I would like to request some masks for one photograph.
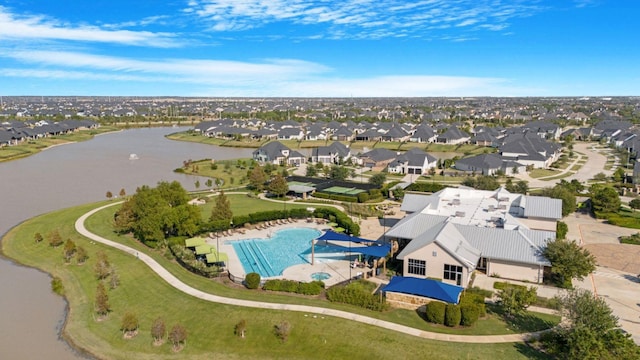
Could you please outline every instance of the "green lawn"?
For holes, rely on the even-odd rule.
[[[239,215],[245,215],[256,212],[284,209],[285,205],[283,202],[279,204],[272,201],[263,200],[245,195],[233,194],[226,195],[230,201],[232,210],[234,216]],[[207,203],[201,206],[201,211],[204,219],[209,218],[212,210],[215,205],[215,197],[211,197]],[[293,203],[286,203],[286,209],[301,208],[307,209],[308,205],[300,205]]]
[[[534,169],[529,172],[529,176],[533,178],[540,178],[553,176],[559,174],[559,171],[552,170],[548,169]]]
[[[318,357],[368,359],[373,355],[377,357],[424,358],[433,357],[435,353],[439,359],[505,359],[546,358],[523,344],[464,344],[430,341],[341,319],[307,316],[301,313],[262,310],[215,304],[195,299],[176,290],[161,280],[141,262],[112,248],[92,243],[78,235],[73,228],[73,223],[80,215],[97,205],[91,204],[47,214],[27,221],[9,231],[1,243],[4,254],[26,265],[36,267],[61,278],[70,306],[64,335],[86,350],[102,358],[117,359],[169,359],[186,358],[201,359],[222,358],[241,359],[250,358],[271,359],[282,358],[305,359]],[[395,310],[384,313],[372,312],[346,305],[329,303],[316,298],[285,295],[246,290],[241,287],[203,278],[187,272],[174,262],[166,259],[161,253],[149,250],[127,236],[115,236],[110,223],[116,208],[108,208],[88,219],[87,226],[92,231],[148,253],[185,283],[211,293],[266,302],[295,303],[336,308],[426,329],[432,328],[411,311]],[[112,311],[106,321],[97,322],[93,314],[93,305],[97,281],[94,276],[93,269],[98,249],[104,251],[120,276],[121,286],[108,292]],[[189,335],[186,348],[180,354],[173,354],[168,344],[152,347],[149,332],[151,321],[160,316],[164,318],[168,328],[179,322],[187,328]],[[64,239],[70,238],[88,251],[90,257],[86,265],[64,265],[62,257],[62,248],[50,248],[46,241],[37,244],[33,240],[34,233],[40,232],[45,236],[53,228],[58,229]],[[140,320],[140,334],[132,340],[123,340],[119,329],[122,316],[128,311],[136,313]],[[461,330],[461,333],[513,333],[498,318],[492,318],[492,322],[480,323],[474,328]],[[293,327],[287,343],[280,343],[273,334],[273,325],[287,320]],[[247,320],[247,339],[241,340],[233,334],[234,325],[242,319]]]

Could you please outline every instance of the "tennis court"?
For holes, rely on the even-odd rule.
[[[325,192],[338,194],[349,195],[356,195],[360,193],[366,192],[365,190],[354,188],[349,188],[338,186],[332,186],[321,191]]]

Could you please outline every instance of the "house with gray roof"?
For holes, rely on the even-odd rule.
[[[515,167],[515,173],[526,172],[526,166],[515,161],[505,160],[498,154],[482,154],[457,160],[454,165],[455,169],[468,172],[485,175],[494,175],[500,171],[501,171],[505,174],[512,174]]]
[[[311,161],[312,163],[333,164],[339,164],[343,161],[347,160],[351,157],[351,153],[349,148],[345,145],[341,143],[336,141],[328,146],[322,146],[312,149]]]
[[[408,137],[410,142],[426,143],[431,143],[436,141],[437,135],[433,128],[427,124],[423,123],[416,127],[412,134]]]
[[[279,165],[298,165],[306,162],[306,157],[302,154],[296,151],[293,151],[278,141],[274,141],[266,144],[253,152],[253,159],[262,164],[269,163]]]
[[[562,200],[508,193],[503,187],[491,192],[462,187],[444,189],[431,195],[407,192],[400,208],[408,214],[384,234],[387,241],[398,241],[400,250],[396,258],[403,261],[403,277],[436,278],[448,283],[467,287],[473,271],[477,270],[511,279],[539,283],[543,281],[544,269],[552,264],[541,255],[548,242],[555,239],[555,224],[561,217]]]
[[[304,137],[304,133],[301,128],[297,127],[283,127],[278,130],[278,134],[277,136],[278,140],[302,140]]]
[[[383,171],[387,166],[391,162],[397,157],[397,153],[393,151],[387,149],[381,148],[377,148],[362,154],[358,155],[357,161],[360,165],[371,168],[374,171]]]
[[[470,135],[463,131],[459,129],[454,125],[450,125],[446,131],[441,134],[437,136],[437,142],[440,143],[455,145],[467,142],[470,140]]]
[[[418,148],[412,148],[403,154],[399,155],[395,160],[388,164],[387,169],[389,173],[400,174],[415,174],[422,175],[427,173],[431,168],[435,168],[438,159],[424,151]]]

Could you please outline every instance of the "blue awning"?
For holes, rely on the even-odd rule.
[[[316,240],[320,240],[343,241],[347,241],[360,243],[364,242],[369,243],[376,243],[379,241],[361,238],[342,233],[338,233],[331,230],[328,230]]]
[[[383,291],[395,292],[420,296],[431,298],[455,304],[459,302],[460,295],[464,288],[459,286],[447,284],[436,280],[396,276],[393,277],[388,285],[384,287]]]
[[[358,253],[370,256],[381,258],[386,256],[390,252],[391,248],[389,244],[382,244],[384,245],[362,246],[352,247],[333,245],[336,247],[341,249],[342,251],[347,252]]]

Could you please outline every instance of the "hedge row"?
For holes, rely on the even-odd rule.
[[[507,288],[514,288],[523,290],[527,290],[527,287],[522,285],[514,284],[506,282],[495,282],[493,286],[494,288],[499,290],[503,290]]]
[[[184,247],[183,245],[173,243],[169,243],[169,249],[179,264],[190,272],[209,278],[217,277],[220,273],[220,269],[215,266],[208,266],[203,262],[196,259],[193,251]]]
[[[340,227],[344,228],[346,233],[356,236],[360,236],[360,229],[359,225],[353,222],[350,217],[341,211],[334,208],[316,208],[313,214],[315,217],[327,219],[331,221],[335,221],[338,225]]]
[[[484,300],[484,296],[474,293],[465,293],[461,297],[459,305],[451,304],[447,304],[436,301],[432,301],[427,304],[425,308],[425,317],[428,322],[453,327],[461,325],[464,326],[471,326],[475,324],[481,316],[486,316],[486,310]]]
[[[320,192],[316,192],[312,195],[317,198],[327,199],[346,202],[358,202],[358,197],[345,195],[333,194],[326,193]]]
[[[380,299],[378,295],[372,294],[360,288],[345,286],[335,286],[329,289],[328,289],[326,294],[329,301],[349,304],[354,305],[371,310],[383,311],[389,308],[385,298]]]
[[[319,295],[323,291],[325,284],[321,281],[315,281],[307,283],[289,280],[283,280],[275,279],[273,280],[269,280],[264,284],[263,289],[273,291],[289,292],[307,295]]]
[[[285,219],[291,217],[291,218],[302,219],[309,217],[311,214],[309,211],[303,208],[293,208],[295,209],[281,210],[274,210],[251,213],[252,214],[233,216],[233,224],[237,227],[242,226],[247,223],[253,224],[266,221],[270,221],[280,219]]]
[[[406,191],[429,192],[435,192],[439,191],[443,189],[448,186],[439,183],[429,182],[414,182],[405,189]]]

